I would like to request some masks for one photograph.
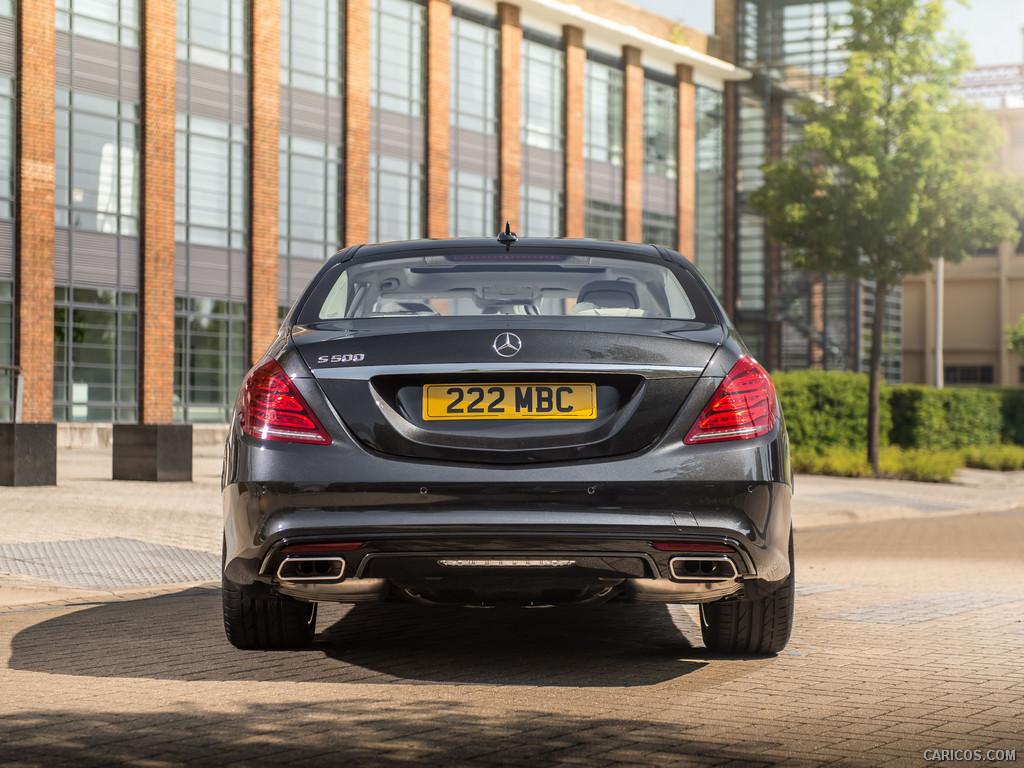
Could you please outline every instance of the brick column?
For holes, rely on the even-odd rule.
[[[503,229],[505,220],[512,222],[514,232],[521,216],[520,205],[520,195],[522,152],[520,135],[521,91],[521,61],[522,33],[519,7],[508,3],[500,2],[497,7],[500,26],[500,87],[499,124],[500,140],[499,163],[499,223]]]
[[[345,96],[344,241],[346,245],[365,243],[369,238],[369,169],[371,109],[370,104],[370,0],[346,0]]]
[[[451,0],[427,0],[427,70],[426,93],[427,97],[426,118],[426,236],[430,238],[443,238],[449,235],[449,209],[450,103],[450,32]]]
[[[640,50],[632,46],[623,46],[624,77],[624,177],[623,181],[624,223],[623,239],[633,242],[641,242],[643,237],[642,217],[643,205],[643,114],[644,80]]]
[[[17,166],[15,289],[15,358],[24,376],[22,420],[30,423],[53,422],[53,354],[55,143],[55,14],[53,0],[21,0],[17,17],[18,31],[17,124]]]
[[[280,0],[252,0],[251,13],[249,99],[250,106],[249,263],[249,352],[250,364],[259,359],[275,336],[278,328],[278,271],[279,261],[278,228],[280,79]]]
[[[192,477],[192,425],[173,423],[175,249],[175,210],[176,0],[146,0],[141,5],[142,47],[141,68],[142,124],[140,170],[141,201],[139,399],[138,424],[113,424],[112,475],[114,480],[189,481]]]
[[[142,5],[142,52],[141,221],[139,392],[139,424],[169,424],[173,417],[175,238],[174,228],[175,174],[176,49],[176,0],[147,0]]]
[[[694,258],[695,248],[696,182],[696,89],[693,78],[693,70],[691,66],[679,64],[676,69],[677,87],[677,236],[676,249],[692,262]]]
[[[564,231],[566,237],[583,237],[585,229],[585,172],[584,149],[584,103],[586,52],[583,46],[583,30],[577,27],[567,25],[562,28],[565,47],[565,128],[564,171],[565,198],[564,215]]]

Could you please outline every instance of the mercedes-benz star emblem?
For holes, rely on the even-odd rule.
[[[496,353],[503,357],[511,357],[517,354],[522,348],[522,340],[516,334],[507,332],[497,336],[492,346]]]

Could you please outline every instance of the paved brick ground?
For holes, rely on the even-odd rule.
[[[112,594],[94,602],[8,606],[0,611],[0,765],[90,765],[503,765],[914,766],[955,764],[925,761],[925,750],[1012,750],[1024,762],[1024,557],[1024,513],[1002,513],[918,518],[800,532],[796,537],[799,591],[795,635],[786,651],[774,658],[740,659],[710,655],[704,650],[692,608],[626,605],[572,610],[442,610],[403,605],[326,606],[315,648],[300,652],[239,652],[223,641],[216,585]]]
[[[697,614],[691,607],[609,606],[587,610],[433,610],[405,605],[325,606],[315,647],[304,652],[243,653],[224,641],[216,582],[202,580],[220,546],[219,448],[198,448],[192,483],[128,483],[109,481],[110,449],[62,451],[55,488],[0,488],[0,765],[474,765],[952,765],[924,759],[927,750],[1010,750],[1024,763],[1024,557],[1023,474],[962,473],[956,486],[798,477],[796,504],[798,591],[796,630],[788,650],[774,658],[739,659],[708,655],[701,645]],[[96,581],[104,557],[118,559],[117,573]]]

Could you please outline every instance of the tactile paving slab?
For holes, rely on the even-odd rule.
[[[824,615],[818,618],[897,625],[909,625],[983,609],[1012,602],[1024,601],[1024,596],[1002,595],[979,593],[945,592]]]
[[[104,538],[84,540],[24,543],[0,545],[0,572],[48,580],[84,588],[105,589],[210,581],[219,579],[220,558],[215,554],[121,538]]]

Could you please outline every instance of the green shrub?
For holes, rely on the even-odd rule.
[[[883,476],[928,482],[948,482],[963,464],[962,455],[956,452],[912,449],[908,450],[891,446],[882,449],[880,457],[880,469]],[[820,453],[811,451],[796,451],[793,456],[793,470],[799,473],[846,477],[870,477],[872,472],[864,451],[842,447],[832,447]]]
[[[999,442],[1003,419],[999,394],[993,390],[971,389],[938,389],[916,385],[904,385],[890,389],[890,398],[893,420],[890,442],[899,447],[938,450],[952,450],[974,446],[992,445]]]
[[[789,437],[795,451],[809,451],[821,453],[838,446],[866,450],[867,439],[868,375],[848,372],[812,370],[801,370],[773,374],[786,422]],[[891,423],[885,387],[882,388],[881,433],[885,442]]]
[[[1017,445],[992,445],[968,448],[963,451],[963,456],[966,466],[981,469],[1001,471],[1010,471],[1024,468],[1024,447]]]
[[[1001,433],[1003,442],[1019,445],[1024,445],[1024,387],[1014,389],[1004,389],[999,391],[1001,399],[1002,428]]]

